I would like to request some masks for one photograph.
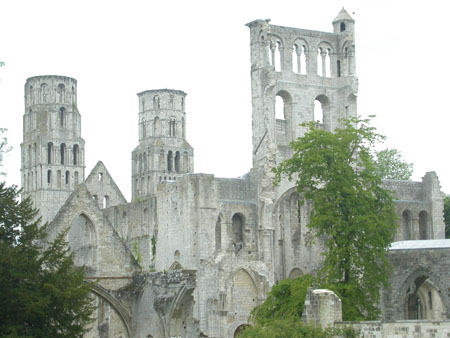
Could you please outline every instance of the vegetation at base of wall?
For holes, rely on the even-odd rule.
[[[290,143],[294,153],[292,158],[281,163],[275,170],[277,184],[284,177],[295,182],[299,193],[312,202],[313,207],[308,225],[315,237],[324,242],[325,248],[323,266],[317,275],[320,285],[335,291],[343,302],[343,319],[348,321],[376,319],[379,315],[380,289],[388,284],[388,278],[391,267],[386,257],[387,250],[394,237],[397,225],[397,219],[391,193],[382,187],[382,179],[376,168],[373,156],[374,145],[384,139],[369,124],[370,120],[353,119],[341,120],[341,128],[336,128],[334,132],[323,130],[316,122],[302,124],[307,130],[304,136]]]
[[[295,321],[301,321],[304,305],[308,287],[310,287],[314,280],[313,276],[308,274],[294,279],[288,279],[280,281],[278,284],[273,286],[266,299],[265,302],[254,308],[251,313],[250,321],[262,326],[266,326],[275,320],[288,319]]]
[[[354,338],[358,337],[357,331],[349,327],[341,328],[333,328],[323,329],[303,324],[301,320],[285,319],[277,319],[265,325],[259,324],[245,327],[238,335],[239,338],[301,338],[305,337],[312,338],[328,338],[332,337],[347,338]]]
[[[71,253],[65,239],[67,232],[60,233],[53,241],[47,242],[47,224],[40,226],[40,220],[36,220],[37,210],[32,208],[32,202],[29,197],[20,201],[20,191],[15,187],[6,187],[4,183],[0,183],[0,326],[0,337],[81,337],[88,331],[87,327],[92,321],[94,306],[92,302],[91,291],[94,284],[84,282],[84,268],[74,267],[74,253]]]
[[[413,171],[413,164],[405,162],[401,154],[398,150],[394,149],[385,149],[375,153],[375,171],[381,178],[385,179],[408,180],[411,178]]]
[[[133,244],[133,253],[136,260],[139,265],[141,265],[142,261],[142,253],[140,252],[139,245],[137,241],[134,241]]]
[[[445,238],[450,238],[450,196],[445,196],[444,199],[444,214],[445,232]]]

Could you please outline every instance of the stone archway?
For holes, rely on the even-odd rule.
[[[397,310],[400,317],[397,319],[416,320],[441,320],[446,318],[447,309],[446,308],[445,291],[439,281],[434,278],[434,274],[426,269],[420,268],[409,275],[409,276],[403,283],[399,293],[399,307]]]

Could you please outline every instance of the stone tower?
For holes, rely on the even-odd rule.
[[[30,195],[36,208],[40,209],[40,214],[44,222],[52,220],[56,213],[79,183],[84,181],[85,174],[84,151],[84,141],[81,137],[81,118],[76,105],[77,101],[77,81],[72,78],[61,76],[38,76],[27,79],[25,86],[25,112],[23,118],[23,142],[21,146],[21,178],[24,195]]]
[[[246,25],[250,28],[251,40],[251,67],[253,135],[253,167],[261,167],[269,159],[276,156],[276,163],[290,157],[289,142],[304,134],[304,129],[298,124],[310,121],[318,121],[324,129],[333,130],[339,123],[339,119],[356,115],[357,80],[355,74],[355,56],[354,21],[343,8],[333,22],[333,33],[314,31],[270,25],[268,20],[256,20]]]
[[[192,173],[194,168],[193,157],[193,149],[186,140],[186,120],[185,105],[186,93],[178,90],[160,89],[162,90],[149,90],[137,94],[139,99],[139,143],[132,153],[132,199],[155,193],[158,182],[165,180],[175,180],[184,173]]]

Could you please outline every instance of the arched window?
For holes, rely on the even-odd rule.
[[[66,146],[63,142],[60,147],[60,160],[61,164],[64,164],[65,162],[65,158]]]
[[[331,77],[331,49],[327,48],[326,50],[325,63],[325,77]]]
[[[169,136],[174,137],[176,136],[176,122],[174,117],[171,117],[169,123]]]
[[[106,195],[103,197],[102,208],[106,208],[109,207],[109,197],[110,196]]]
[[[345,23],[343,22],[341,22],[340,25],[340,32],[344,32],[346,29]]]
[[[402,214],[402,226],[403,240],[411,240],[411,213],[409,210],[405,210]]]
[[[421,211],[419,214],[419,238],[420,240],[424,240],[429,238],[428,227],[428,215],[426,211]]]
[[[64,84],[59,84],[57,90],[58,98],[58,102],[60,103],[64,103],[65,99],[65,88]]]
[[[172,151],[170,151],[168,152],[167,161],[167,168],[168,172],[171,172],[172,170],[173,159],[173,155]]]
[[[51,175],[52,177],[51,172],[51,170],[48,170],[47,173],[47,181],[48,185],[51,185]]]
[[[324,53],[321,47],[319,47],[317,51],[317,75],[321,77],[325,76],[324,73],[323,61]]]
[[[321,95],[317,96],[314,102],[313,113],[313,121],[315,121],[322,125],[322,127],[326,130],[333,130],[332,121],[331,122],[330,111],[330,102],[328,98],[324,95]]]
[[[41,101],[39,102],[43,103],[47,103],[48,91],[48,85],[44,83],[43,83],[40,88],[40,93]]]
[[[59,169],[57,172],[57,188],[61,188],[61,182],[62,178],[61,176],[61,172]]]
[[[232,218],[232,244],[234,248],[235,253],[237,253],[242,249],[244,245],[243,239],[243,233],[244,223],[243,216],[240,214],[234,214]]]
[[[65,121],[65,108],[61,107],[59,111],[59,124],[60,128],[64,128],[66,124]]]
[[[78,164],[79,152],[79,147],[76,143],[73,147],[73,164],[76,165]]]
[[[30,104],[34,104],[34,97],[33,86],[30,86],[29,91],[30,100]]]
[[[300,72],[300,62],[299,62],[301,50],[296,44],[293,45],[292,54],[292,71],[297,74],[301,73]]]
[[[176,151],[175,156],[175,169],[176,173],[180,173],[180,152],[178,151]]]
[[[160,109],[160,99],[158,95],[155,95],[153,98],[153,108],[156,109]]]
[[[67,171],[65,173],[65,184],[68,186],[70,183],[70,173],[71,172]]]
[[[144,224],[147,224],[149,220],[149,213],[147,208],[144,208],[143,213],[143,220]]]
[[[53,160],[53,143],[51,142],[49,142],[47,146],[47,156],[48,164],[51,164]]]
[[[79,183],[79,178],[78,173],[76,170],[74,173],[74,185],[75,189],[77,187]]]
[[[318,122],[319,124],[323,124],[323,109],[322,104],[320,101],[316,99],[314,102],[314,121]]]
[[[221,222],[222,222],[220,217],[219,216],[216,222],[215,231],[215,248],[216,250],[220,250],[221,248]]]
[[[285,106],[283,98],[279,95],[278,94],[275,98],[275,117],[276,119],[285,120]]]
[[[281,66],[282,62],[281,57],[281,42],[279,41],[273,42],[271,41],[270,49],[271,51],[271,65],[276,69],[274,70],[278,72],[282,70]]]

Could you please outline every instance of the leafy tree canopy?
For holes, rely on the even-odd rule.
[[[0,184],[0,336],[5,337],[81,337],[87,331],[86,326],[91,320],[91,316],[94,309],[90,295],[92,284],[83,283],[84,273],[83,268],[76,268],[73,264],[73,254],[69,254],[68,246],[64,239],[65,233],[60,234],[53,242],[46,243],[46,234],[47,224],[41,227],[36,219],[37,211],[32,208],[32,201],[28,198],[19,201],[19,191],[14,187],[6,187],[4,182]]]
[[[292,158],[281,163],[275,170],[278,183],[284,175],[290,180],[295,180],[299,193],[304,194],[306,200],[312,200],[313,206],[308,227],[312,229],[316,237],[323,239],[327,249],[324,253],[323,266],[318,275],[321,286],[335,291],[343,302],[343,320],[375,319],[379,314],[378,308],[380,288],[387,284],[390,267],[386,257],[387,248],[392,241],[396,228],[396,216],[390,192],[382,187],[381,176],[377,173],[375,162],[372,156],[373,146],[384,138],[375,132],[374,128],[369,126],[369,120],[354,118],[341,121],[342,126],[333,132],[325,131],[316,123],[306,123],[307,133],[290,144],[294,152]]]
[[[2,167],[3,157],[3,155],[11,150],[11,149],[7,144],[7,138],[4,136],[2,135],[8,130],[4,128],[0,128],[0,167]],[[0,172],[0,176],[4,176],[7,174],[1,171]]]
[[[413,171],[413,164],[404,161],[401,154],[398,150],[394,149],[385,149],[381,151],[376,152],[375,171],[380,177],[387,179],[408,180],[411,178]]]

